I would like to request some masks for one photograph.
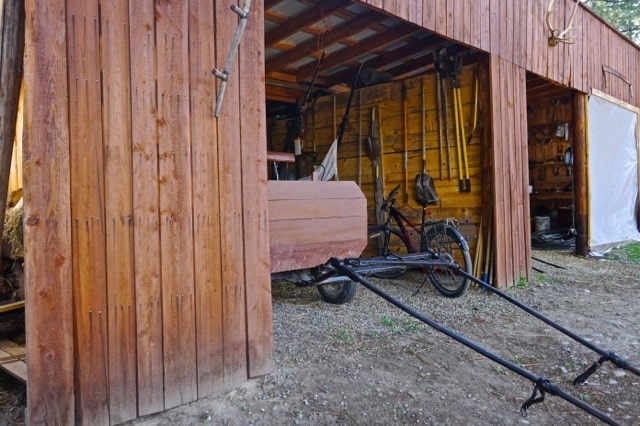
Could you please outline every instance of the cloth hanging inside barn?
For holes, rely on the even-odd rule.
[[[334,139],[327,153],[320,164],[316,169],[316,171],[318,174],[318,180],[327,181],[331,179],[337,175],[337,166],[338,144],[338,139]],[[298,180],[312,180],[312,176],[307,176],[305,177]]]

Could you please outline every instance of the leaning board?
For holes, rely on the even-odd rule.
[[[367,199],[354,181],[269,181],[268,186],[269,210],[271,273],[308,268],[323,264],[332,257],[342,258],[359,256],[366,246],[367,220]]]

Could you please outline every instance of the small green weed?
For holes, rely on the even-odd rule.
[[[579,393],[579,395],[578,395],[581,400],[587,402],[588,400],[589,402],[591,398],[590,395],[589,395],[585,393]]]
[[[250,406],[245,404],[241,407],[242,411],[247,412],[248,412],[252,409],[251,408]]]
[[[334,331],[333,335],[346,344],[352,344],[355,340],[351,327],[347,324],[342,328],[338,328],[334,330]]]
[[[421,328],[420,324],[417,321],[407,320],[402,323],[395,319],[384,314],[381,321],[383,326],[390,328],[393,333],[398,334],[420,330]]]
[[[640,243],[633,243],[618,247],[613,249],[609,252],[604,255],[604,258],[608,259],[619,260],[624,260],[636,263],[640,263]]]
[[[568,371],[573,373],[574,372],[576,371],[576,365],[574,360],[572,359],[569,359],[565,360],[565,366]]]

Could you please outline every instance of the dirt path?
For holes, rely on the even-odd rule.
[[[224,394],[137,421],[141,425],[178,423],[243,424],[488,424],[600,424],[598,420],[556,397],[548,396],[545,402],[530,408],[528,417],[522,417],[518,409],[532,392],[532,385],[524,379],[413,319],[363,288],[349,305],[334,306],[323,303],[314,289],[302,289],[280,284],[274,287],[274,319],[277,371]],[[573,387],[570,381],[599,357],[541,322],[484,291],[474,288],[459,299],[445,299],[413,272],[398,281],[375,281],[400,299],[405,300],[437,321],[456,330],[483,346],[537,374],[546,377],[577,397],[626,424],[640,424],[640,378],[607,365],[594,374],[585,386]],[[534,265],[545,273],[534,272],[533,282],[512,291],[517,297],[594,342],[640,365],[640,264],[614,260],[579,258],[569,253],[536,251],[533,256],[566,267],[559,269],[534,260]]]

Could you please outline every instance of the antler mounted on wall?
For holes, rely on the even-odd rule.
[[[546,14],[546,24],[549,32],[548,41],[549,46],[553,47],[560,43],[573,44],[572,38],[570,33],[574,28],[572,25],[574,19],[580,3],[585,0],[577,0],[569,19],[566,29],[560,31],[552,26],[551,21],[551,16],[553,12],[553,5],[556,0],[550,0],[549,3]]]

